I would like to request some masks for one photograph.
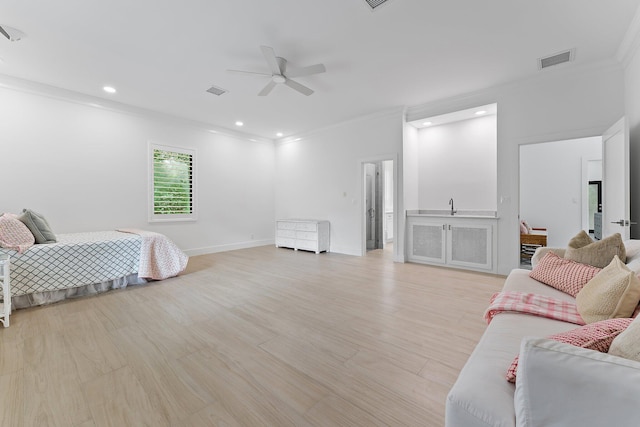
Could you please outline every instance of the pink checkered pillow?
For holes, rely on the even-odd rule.
[[[565,332],[552,335],[546,338],[579,347],[590,349],[606,353],[615,337],[625,330],[634,319],[630,318],[614,318],[593,323]],[[516,356],[510,367],[508,368],[506,378],[510,382],[515,382],[519,356]]]
[[[30,247],[35,243],[35,239],[33,235],[23,222],[17,219],[16,215],[4,213],[0,218],[0,247],[18,251],[20,254]]]
[[[536,280],[575,297],[580,291],[601,269],[596,267],[563,258],[552,252],[547,252],[529,274],[530,277]]]

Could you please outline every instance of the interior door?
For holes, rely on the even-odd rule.
[[[376,245],[376,220],[375,222],[376,212],[375,208],[376,204],[376,165],[368,162],[365,166],[365,182],[366,224],[366,246],[367,250],[375,249]]]
[[[603,170],[602,193],[603,204],[602,211],[602,236],[606,237],[616,233],[621,233],[623,240],[630,239],[630,213],[629,166],[629,137],[624,116],[603,134]]]

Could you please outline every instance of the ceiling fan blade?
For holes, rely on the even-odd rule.
[[[5,29],[0,26],[0,33],[6,37],[6,38],[10,40],[12,39],[11,37]]]
[[[284,83],[284,84],[297,91],[307,96],[308,96],[314,93],[314,91],[307,87],[295,81],[288,78],[287,77]]]
[[[239,73],[253,75],[266,76],[270,77],[271,75],[272,74],[258,72],[248,71],[241,70],[227,69],[228,72]]]
[[[270,81],[258,94],[258,96],[265,96],[269,94],[277,84],[276,82],[272,81]]]
[[[316,64],[310,66],[298,68],[293,68],[288,71],[287,74],[288,77],[301,77],[316,74],[327,72],[324,64]]]
[[[260,46],[263,54],[271,70],[273,75],[281,75],[282,71],[280,68],[278,61],[273,48],[266,46]]]

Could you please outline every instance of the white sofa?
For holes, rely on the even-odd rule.
[[[565,427],[640,426],[640,363],[606,354],[545,339],[549,335],[577,328],[575,324],[524,314],[502,313],[494,317],[460,373],[456,382],[447,396],[445,422],[446,427],[505,426],[532,427]],[[530,278],[528,270],[514,269],[507,278],[503,290],[535,293],[549,296],[559,300],[575,302],[573,297]],[[635,271],[640,271],[640,241],[629,241],[624,243],[627,249],[627,265]],[[505,379],[507,369],[518,352],[520,357],[515,385]],[[552,250],[562,257],[563,249],[539,248],[532,260],[533,266],[548,251]]]

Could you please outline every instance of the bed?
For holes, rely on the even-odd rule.
[[[21,253],[13,250],[0,248],[0,254],[8,254],[11,258],[11,270],[10,274],[12,301],[13,308],[22,308],[50,303],[68,298],[94,294],[135,284],[146,283],[148,279],[159,280],[179,274],[186,266],[188,258],[173,242],[161,234],[133,229],[123,229],[119,231],[107,231],[65,234],[58,234],[56,243],[33,245]]]

